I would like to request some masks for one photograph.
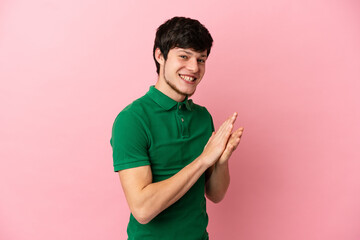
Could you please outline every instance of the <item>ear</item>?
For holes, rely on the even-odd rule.
[[[165,61],[165,60],[162,53],[159,48],[156,48],[155,53],[155,58],[157,62],[161,65],[163,65]]]

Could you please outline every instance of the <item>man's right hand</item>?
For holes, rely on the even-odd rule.
[[[220,127],[217,132],[213,132],[212,136],[209,139],[205,147],[201,156],[206,164],[208,165],[208,167],[212,166],[220,157],[224,151],[227,143],[231,134],[234,124],[235,121],[237,117],[237,113],[236,112],[230,116]]]

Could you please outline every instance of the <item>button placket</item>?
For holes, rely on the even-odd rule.
[[[184,132],[185,128],[184,123],[185,119],[184,121],[184,117],[183,115],[179,113],[178,116],[180,126],[181,136],[184,136]]]
[[[185,137],[189,137],[188,126],[189,122],[188,124],[187,117],[186,119],[187,114],[185,111],[183,116],[182,114],[181,122],[182,120],[182,136]]]
[[[176,111],[178,119],[179,119],[179,122],[181,134],[182,137],[187,137],[186,125],[185,118],[183,114],[185,113],[184,111],[185,109],[182,103],[179,103],[177,107],[177,111]]]

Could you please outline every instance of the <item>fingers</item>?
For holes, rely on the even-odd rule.
[[[241,127],[239,128],[235,131],[233,132],[232,136],[237,137],[241,137],[244,130],[244,129],[245,128]]]
[[[220,131],[220,129],[225,127],[230,124],[233,124],[235,122],[237,115],[236,111],[235,113],[228,117],[222,124],[219,129]]]
[[[228,135],[229,138],[231,132],[233,128],[234,122],[235,122],[237,117],[237,113],[236,112],[229,116],[225,121],[220,127],[217,132],[220,135],[224,136]]]
[[[242,127],[238,129],[232,133],[233,127],[238,115],[236,112],[235,112],[225,120],[219,128],[217,132],[213,132],[212,136],[209,139],[204,149],[205,156],[213,154],[214,152],[218,156],[213,159],[217,159],[220,163],[226,162],[230,157],[232,153],[238,145],[244,129]]]
[[[243,134],[244,129],[245,128],[241,127],[239,128],[235,131],[232,134],[229,140],[229,143],[234,143],[241,139],[242,134]]]
[[[245,128],[241,127],[240,128],[233,132],[230,137],[228,141],[224,151],[221,156],[219,160],[219,163],[223,163],[227,161],[236,149],[240,142],[241,138],[244,129]]]
[[[228,151],[232,152],[233,151],[236,149],[240,142],[241,138],[244,129],[245,128],[241,127],[240,128],[233,132],[230,137],[225,150]]]
[[[232,134],[229,142],[236,144],[236,146],[239,144],[241,137],[243,133],[244,129],[245,128],[241,127],[238,129]]]
[[[235,121],[237,117],[237,113],[235,111],[233,114],[229,116],[227,120],[225,122],[228,124],[234,124]]]

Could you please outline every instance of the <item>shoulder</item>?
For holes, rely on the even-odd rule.
[[[148,97],[145,95],[142,97],[137,99],[128,105],[122,110],[120,112],[115,119],[112,128],[112,137],[115,138],[121,136],[126,136],[131,135],[142,136],[144,137],[148,135],[148,129],[149,121],[147,113],[148,109],[152,107]]]
[[[146,109],[151,108],[151,101],[147,95],[145,95],[135,100],[124,108],[120,112],[115,119],[114,124],[120,121],[121,123],[128,122],[139,121],[146,116],[145,111],[146,113]]]
[[[207,108],[198,104],[193,103],[193,101],[191,100],[189,100],[189,104],[191,107],[191,111],[195,113],[197,121],[204,123],[203,125],[210,126],[213,132],[214,130],[214,126],[213,119],[210,113],[207,109]]]
[[[147,106],[146,100],[146,95],[138,99],[137,99],[125,107],[117,116],[114,121],[112,128],[112,135],[111,142],[120,143],[124,145],[131,141],[132,138],[135,138],[132,140],[137,141],[143,140],[147,141],[148,137],[148,123],[147,114],[144,114],[144,110]]]
[[[211,115],[207,109],[207,108],[201,105],[194,103],[191,99],[188,101],[192,111],[197,112],[201,114],[203,114],[211,117]]]

